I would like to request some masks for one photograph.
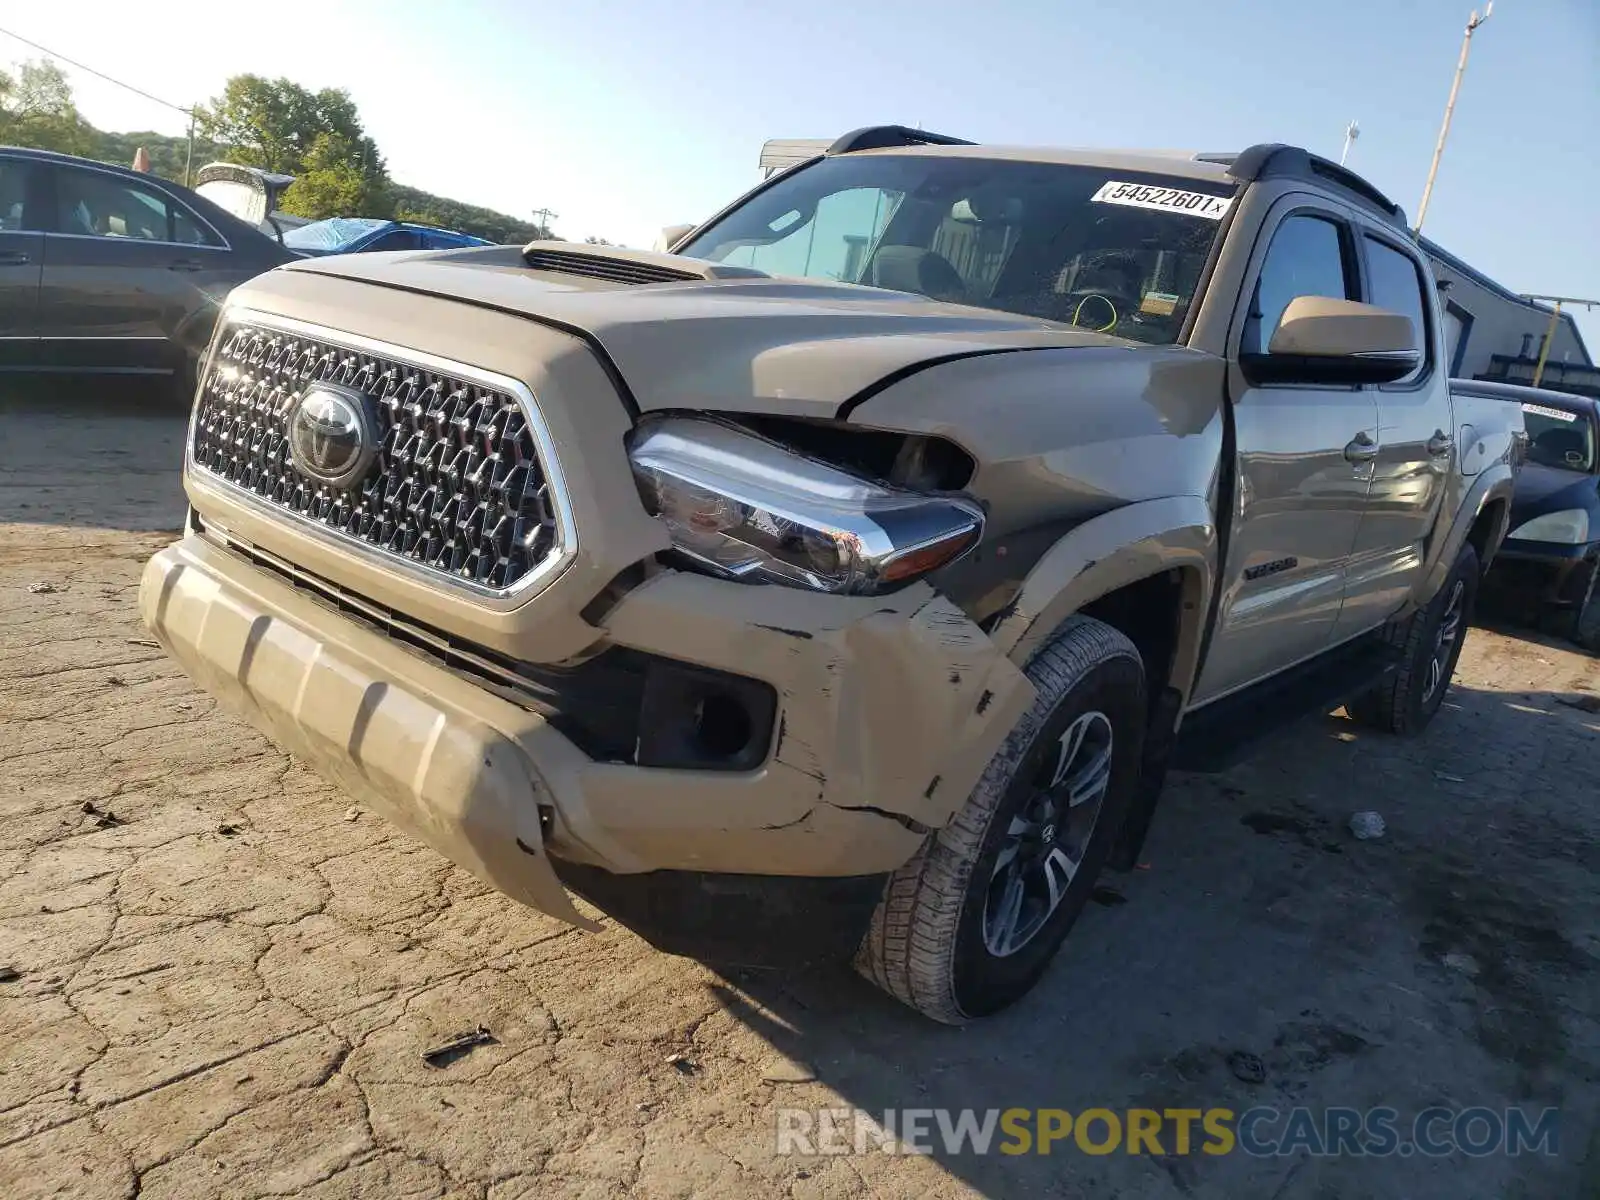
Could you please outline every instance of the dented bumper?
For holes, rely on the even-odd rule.
[[[538,715],[346,616],[197,534],[158,553],[146,568],[139,597],[144,621],[191,677],[325,777],[485,881],[536,908],[584,925],[551,867],[550,856],[624,875],[662,869],[788,876],[852,876],[892,870],[912,855],[930,830],[946,824],[1034,694],[1025,676],[955,607],[924,584],[876,599],[829,596],[776,587],[750,587],[688,574],[664,573],[629,593],[604,620],[611,643],[768,682],[779,697],[776,732],[764,762],[744,772],[665,769],[595,761]]]

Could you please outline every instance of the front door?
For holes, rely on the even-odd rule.
[[[1359,276],[1353,230],[1340,213],[1310,207],[1290,196],[1269,216],[1251,268],[1255,279],[1237,316],[1229,373],[1236,444],[1236,487],[1216,627],[1193,703],[1204,704],[1319,653],[1332,644],[1349,563],[1366,504],[1377,443],[1378,410],[1370,389],[1303,385],[1253,386],[1240,373],[1238,353],[1264,353],[1285,307],[1298,295],[1358,299]]]
[[[36,212],[36,199],[30,195],[31,165],[22,159],[0,157],[0,368],[33,366],[36,360],[38,331],[37,313],[44,245]]]
[[[1379,416],[1378,454],[1374,461],[1372,490],[1352,556],[1335,638],[1341,641],[1381,625],[1404,608],[1423,576],[1458,442],[1465,438],[1454,428],[1440,330],[1434,326],[1426,294],[1431,279],[1418,256],[1390,235],[1369,230],[1361,236],[1366,301],[1412,319],[1424,363],[1403,380],[1373,389]]]

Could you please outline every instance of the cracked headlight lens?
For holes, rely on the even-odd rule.
[[[729,578],[776,583],[834,593],[871,594],[891,590],[959,558],[979,542],[985,518],[980,506],[963,498],[904,491],[868,481],[721,422],[700,418],[664,418],[642,428],[629,454],[646,507],[668,526],[676,550],[712,572]]]

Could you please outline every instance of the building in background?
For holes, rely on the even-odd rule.
[[[1443,294],[1446,329],[1446,360],[1452,377],[1531,384],[1547,336],[1553,337],[1541,380],[1542,387],[1600,397],[1600,368],[1595,365],[1571,314],[1564,311],[1551,332],[1552,308],[1514,293],[1428,239],[1419,242],[1429,258]],[[766,178],[824,153],[833,139],[772,139],[763,144],[758,165]],[[842,278],[856,279],[867,248],[862,238],[861,245],[850,247]],[[1005,247],[983,243],[976,229],[971,234],[972,245],[950,248],[970,254],[1004,253]]]
[[[1424,237],[1420,245],[1429,258],[1442,291],[1447,341],[1447,359],[1453,377],[1531,385],[1547,336],[1552,338],[1540,386],[1600,397],[1600,369],[1595,366],[1571,313],[1563,312],[1551,331],[1552,307],[1517,295]]]

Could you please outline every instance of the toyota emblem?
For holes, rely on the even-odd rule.
[[[335,385],[316,383],[307,388],[294,403],[288,419],[288,439],[291,462],[297,471],[309,480],[341,490],[351,488],[369,472],[378,451],[378,436],[371,409],[363,393]]]

